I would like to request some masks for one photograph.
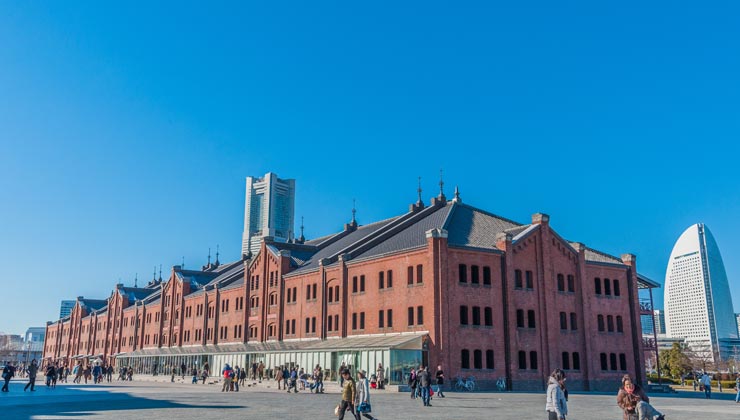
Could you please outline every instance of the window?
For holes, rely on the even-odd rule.
[[[310,318],[306,317],[308,318],[305,318],[305,332],[307,335],[310,331]],[[353,316],[355,315],[354,313]]]
[[[413,326],[414,324],[414,309],[413,307],[409,307],[408,310],[408,326]]]
[[[286,302],[289,303],[292,301],[292,289],[288,288],[287,293],[287,297]],[[331,298],[329,301],[331,302]]]
[[[366,276],[362,275],[360,277],[360,291],[361,293],[365,292],[365,277]]]
[[[597,277],[597,278],[594,279],[595,294],[597,295],[601,295],[601,279]]]
[[[471,265],[471,283],[474,284],[479,284],[479,266],[475,265]]]
[[[557,276],[557,287],[558,291],[565,291],[565,282],[563,274],[558,273]]]
[[[492,308],[490,307],[486,307],[484,311],[484,320],[485,326],[491,326],[493,325],[492,318]]]
[[[459,282],[462,283],[467,283],[467,266],[464,264],[459,264]]]
[[[388,328],[392,328],[393,326],[393,320],[392,316],[393,314],[392,309],[389,309],[387,312],[387,326]]]
[[[533,272],[528,270],[525,274],[526,280],[526,285],[527,289],[533,289]]]
[[[528,327],[530,328],[534,328],[536,327],[535,322],[535,311],[533,310],[528,310]]]
[[[515,277],[514,286],[516,289],[520,289],[523,288],[522,273],[522,271],[520,270],[515,270]]]
[[[614,296],[621,296],[621,294],[619,280],[615,279],[613,281],[613,291]]]
[[[290,320],[286,320],[285,323],[285,327],[286,335],[290,335]]]
[[[597,317],[598,331],[601,332],[605,331],[604,320],[604,319],[603,315],[599,314]]]
[[[315,301],[317,298],[317,284],[313,284],[312,287],[312,297]]]
[[[332,304],[334,295],[333,291],[333,287],[329,287],[327,290],[327,302]],[[288,294],[290,294],[290,290],[288,290]]]
[[[517,327],[519,328],[523,328],[525,327],[524,318],[524,312],[522,309],[518,309],[516,313],[517,323]]]
[[[560,329],[563,330],[567,330],[567,316],[565,312],[560,312]]]
[[[526,353],[525,351],[519,351],[518,354],[518,359],[519,369],[523,369],[522,370],[527,368]]]
[[[469,350],[465,349],[461,349],[461,368],[464,369],[469,369],[470,367],[470,363]]]
[[[610,370],[617,370],[617,355],[614,353],[610,353]]]
[[[573,370],[580,370],[580,357],[578,352],[573,352],[572,355],[573,362],[572,366]]]
[[[382,271],[378,273],[378,279],[379,289],[384,289],[385,287],[385,273]]]
[[[490,267],[484,265],[483,270],[483,284],[486,285],[491,285],[491,271]]]
[[[480,325],[480,307],[474,306],[472,308],[472,324],[478,326]]]
[[[355,330],[357,329],[357,322],[358,320],[357,313],[353,313],[352,316],[352,329]]]
[[[409,266],[407,270],[407,284],[409,285],[413,285],[414,281],[414,270],[413,266]]]
[[[334,287],[335,291],[335,297],[334,301],[337,302],[339,302],[340,290],[338,285]]]
[[[570,360],[569,353],[567,352],[563,352],[562,355],[562,369],[566,370],[570,370]]]
[[[327,331],[333,331],[333,317],[331,316],[329,316],[327,320]]]
[[[365,328],[365,312],[361,312],[360,315],[360,330],[364,330]]]
[[[568,275],[567,278],[567,291],[570,292],[575,292],[575,286],[574,275]]]
[[[391,288],[393,287],[392,280],[393,279],[392,274],[393,274],[392,270],[388,270],[387,273],[386,278],[387,276],[387,288]]]
[[[482,351],[477,349],[478,350],[474,350],[474,369],[482,369]]]
[[[494,354],[493,350],[487,350],[486,353],[486,369],[494,369]]]
[[[570,315],[570,322],[571,330],[576,331],[578,328],[577,319],[577,315],[575,312],[571,312]]]
[[[604,294],[608,296],[611,295],[611,283],[609,279],[605,277],[604,282]]]
[[[357,276],[353,276],[353,287],[352,291],[353,293],[357,293],[358,291],[358,278]]]
[[[416,274],[417,278],[416,279],[416,283],[418,284],[423,282],[423,265],[417,265],[416,268]]]
[[[627,365],[626,356],[624,353],[620,353],[619,356],[620,370],[625,371],[627,370]]]
[[[383,327],[384,329],[384,318],[385,312],[382,310],[380,310],[378,314],[378,327],[382,329]]]
[[[619,333],[623,333],[623,320],[622,316],[617,316],[616,319],[616,324],[617,332]]]
[[[460,324],[463,325],[468,325],[468,307],[463,305],[461,306],[460,307]]]
[[[533,351],[531,351],[530,354],[530,369],[535,370],[539,369],[538,368],[538,365],[537,352]]]
[[[417,325],[422,325],[424,324],[423,317],[423,308],[422,306],[418,306],[417,309]]]
[[[614,320],[612,315],[608,315],[607,318],[607,326],[608,332],[614,332]]]

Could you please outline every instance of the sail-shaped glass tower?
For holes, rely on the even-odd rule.
[[[669,259],[666,272],[665,289],[666,332],[668,337],[685,338],[690,347],[713,361],[730,358],[738,343],[738,331],[727,277],[721,255],[713,235],[704,224],[699,223],[691,226],[683,232],[675,244]]]

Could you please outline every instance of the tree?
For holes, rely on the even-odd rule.
[[[660,351],[659,355],[661,367],[663,371],[668,373],[673,378],[680,378],[682,375],[691,370],[691,362],[686,353],[686,347],[679,343],[673,343],[672,348],[669,350]]]

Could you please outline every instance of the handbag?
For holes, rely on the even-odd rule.
[[[334,410],[334,415],[338,417],[340,413],[341,404],[337,404]]]
[[[357,409],[358,412],[363,413],[370,413],[371,411],[371,407],[370,403],[366,402],[362,401],[364,402],[361,402]]]

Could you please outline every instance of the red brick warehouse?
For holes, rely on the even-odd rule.
[[[549,216],[537,212],[528,224],[517,223],[463,203],[457,192],[451,201],[441,193],[426,207],[420,200],[399,216],[360,227],[354,219],[339,233],[312,240],[292,239],[283,242],[264,236],[258,251],[230,264],[209,263],[200,270],[187,270],[175,265],[166,281],[153,279],[146,287],[125,287],[119,284],[107,300],[78,299],[71,316],[48,324],[44,357],[69,363],[98,361],[134,367],[137,373],[168,372],[173,367],[209,364],[212,371],[219,371],[224,362],[243,366],[262,360],[268,368],[289,364],[311,367],[320,363],[333,377],[341,363],[373,372],[381,362],[392,385],[403,383],[408,372],[419,364],[443,365],[449,376],[474,376],[482,388],[492,388],[497,379],[506,377],[510,390],[544,389],[546,375],[556,367],[567,370],[570,389],[611,390],[625,372],[644,380],[638,288],[658,286],[637,273],[635,255],[627,254],[617,258],[562,238],[550,225]]]

